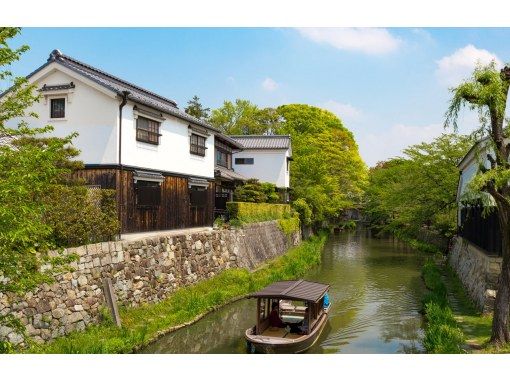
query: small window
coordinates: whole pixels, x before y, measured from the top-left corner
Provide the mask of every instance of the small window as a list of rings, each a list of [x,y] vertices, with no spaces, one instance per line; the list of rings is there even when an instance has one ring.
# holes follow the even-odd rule
[[[50,102],[50,116],[52,119],[63,118],[65,117],[65,98],[59,98],[55,99],[51,99]]]
[[[228,153],[220,150],[217,150],[216,153],[216,164],[220,166],[222,166],[229,169],[231,168],[231,154]]]
[[[159,137],[161,136],[159,132],[160,124],[159,122],[155,121],[139,116],[138,116],[136,124],[136,140],[150,144],[159,145]]]
[[[190,193],[190,206],[193,207],[206,207],[207,203],[207,197],[208,193],[205,188],[195,187],[193,186],[190,190],[189,195]]]
[[[146,181],[142,181],[138,180],[135,185],[136,191],[136,203],[137,207],[150,208],[155,208],[161,205],[161,187],[159,182]]]
[[[235,158],[235,164],[240,165],[253,165],[254,163],[254,158]]]
[[[195,134],[191,134],[190,139],[190,153],[195,155],[204,156],[205,156],[205,152],[206,148],[205,144],[206,138],[202,136]]]

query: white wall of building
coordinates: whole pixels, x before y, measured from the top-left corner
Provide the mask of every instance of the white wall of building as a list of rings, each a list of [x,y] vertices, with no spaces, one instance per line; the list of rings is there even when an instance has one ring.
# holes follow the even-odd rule
[[[75,132],[79,134],[72,142],[81,152],[78,158],[86,164],[118,164],[118,123],[120,98],[113,92],[100,86],[56,63],[53,63],[32,77],[31,81],[41,88],[44,84],[49,85],[75,84],[75,89],[46,92],[48,99],[43,98],[28,110],[38,114],[39,118],[25,118],[31,127],[41,127],[51,124],[54,128],[53,135],[63,137]],[[201,177],[214,178],[214,134],[207,137],[205,158],[190,153],[190,146],[188,122],[165,114],[160,129],[160,145],[153,145],[136,141],[136,122],[133,110],[134,103],[128,102],[123,109],[122,142],[122,164],[148,169]],[[65,119],[50,119],[50,101],[51,97],[66,97]],[[10,127],[15,127],[20,120],[13,119],[6,124]]]
[[[59,91],[43,92],[48,96],[47,100],[43,95],[41,100],[28,109],[38,114],[38,118],[29,117],[24,119],[33,127],[43,127],[51,124],[54,128],[53,136],[63,137],[77,131],[78,135],[72,142],[81,152],[78,158],[88,164],[117,164],[117,140],[118,100],[114,97],[98,91],[81,81],[78,76],[72,76],[56,68],[56,64],[47,67],[44,71],[35,76],[32,81],[39,88],[45,85],[56,85],[74,83],[76,87],[70,92],[65,90]],[[66,102],[64,119],[50,119],[50,99],[53,97],[59,98],[64,97]],[[7,122],[7,126],[14,127],[20,122],[16,118]]]
[[[142,142],[136,140],[136,121],[132,103],[128,102],[123,111],[122,136],[122,164],[157,170],[166,171],[202,177],[214,178],[214,135],[210,134],[206,140],[206,150],[205,157],[194,155],[190,153],[189,123],[169,115],[163,114],[165,120],[161,122],[159,146]]]
[[[290,154],[289,150],[278,150],[274,149],[268,150],[260,150],[245,150],[233,154],[233,169],[237,172],[248,178],[255,178],[262,182],[269,182],[275,184],[276,187],[286,188],[290,186],[290,174],[287,170],[287,158]],[[235,158],[253,158],[254,162],[253,165],[242,164],[240,165],[235,163]]]

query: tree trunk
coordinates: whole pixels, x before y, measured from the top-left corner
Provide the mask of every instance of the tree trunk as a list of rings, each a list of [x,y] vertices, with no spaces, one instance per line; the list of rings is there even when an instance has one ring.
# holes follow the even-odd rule
[[[497,345],[505,344],[510,342],[509,321],[509,314],[510,296],[509,292],[510,286],[510,233],[508,220],[508,214],[507,210],[503,211],[499,206],[498,211],[500,214],[500,228],[502,232],[502,255],[503,257],[502,266],[494,308],[492,328],[492,334],[490,342]]]

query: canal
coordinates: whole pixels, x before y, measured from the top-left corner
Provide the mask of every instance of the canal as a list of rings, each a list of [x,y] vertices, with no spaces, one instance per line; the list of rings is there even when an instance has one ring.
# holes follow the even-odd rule
[[[371,238],[365,230],[350,231],[331,235],[324,249],[320,266],[309,272],[305,279],[331,284],[330,297],[332,304],[328,322],[318,342],[307,353],[418,353],[424,351],[421,345],[422,331],[422,318],[419,312],[421,298],[424,291],[424,286],[420,277],[420,269],[424,257],[396,240]],[[255,324],[255,300],[240,300],[208,315],[197,323],[164,336],[144,349],[141,353],[246,353],[244,331]]]

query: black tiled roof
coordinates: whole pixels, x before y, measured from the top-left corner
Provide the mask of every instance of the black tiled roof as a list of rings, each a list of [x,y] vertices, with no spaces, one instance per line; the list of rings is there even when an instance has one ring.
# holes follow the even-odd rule
[[[230,137],[242,145],[244,149],[286,149],[290,148],[291,143],[291,139],[289,135],[231,135]]]
[[[191,123],[205,127],[219,133],[219,131],[206,122],[196,118],[180,110],[177,106],[176,102],[119,78],[63,54],[58,50],[53,50],[50,55],[46,64],[40,67],[29,75],[28,78],[32,76],[39,71],[51,63],[55,62],[120,95],[127,91],[129,92],[128,99],[134,102],[145,105],[187,121]]]
[[[234,181],[246,181],[248,178],[232,170],[216,165],[215,168],[215,177],[227,180]]]

